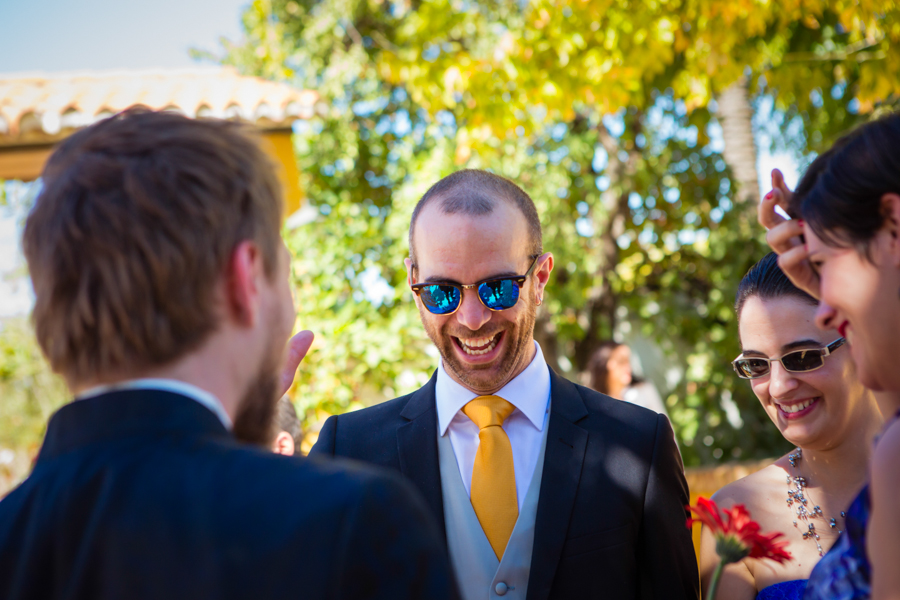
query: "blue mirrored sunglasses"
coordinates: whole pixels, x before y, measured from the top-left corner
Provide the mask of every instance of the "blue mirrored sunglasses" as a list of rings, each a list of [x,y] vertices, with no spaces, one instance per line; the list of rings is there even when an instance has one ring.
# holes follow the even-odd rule
[[[461,303],[462,294],[464,289],[476,288],[478,297],[482,304],[491,311],[498,311],[507,310],[515,306],[519,298],[519,290],[535,269],[539,256],[536,256],[527,272],[521,276],[504,277],[487,280],[473,284],[439,283],[420,283],[411,285],[412,291],[419,296],[426,309],[433,314],[442,315],[450,315],[457,311]]]

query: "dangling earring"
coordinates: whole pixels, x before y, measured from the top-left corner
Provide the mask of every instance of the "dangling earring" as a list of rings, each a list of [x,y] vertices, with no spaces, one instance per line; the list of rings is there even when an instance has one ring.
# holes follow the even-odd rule
[[[542,304],[542,297],[538,297],[536,304],[536,306],[541,306]]]

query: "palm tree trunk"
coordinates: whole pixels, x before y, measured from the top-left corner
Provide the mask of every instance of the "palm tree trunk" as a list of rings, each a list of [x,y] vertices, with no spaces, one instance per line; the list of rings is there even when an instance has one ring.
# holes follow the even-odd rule
[[[752,128],[753,109],[749,100],[748,82],[746,76],[724,90],[718,97],[718,117],[723,130],[724,148],[723,156],[733,175],[733,180],[737,185],[733,198],[735,202],[758,202],[760,198],[757,165],[757,150]]]

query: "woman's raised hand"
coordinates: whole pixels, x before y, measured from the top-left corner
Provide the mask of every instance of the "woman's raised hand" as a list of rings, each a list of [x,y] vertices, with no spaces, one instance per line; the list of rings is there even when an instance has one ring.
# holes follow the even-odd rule
[[[796,219],[786,219],[775,211],[776,206],[780,206],[786,213],[793,194],[787,187],[781,172],[776,169],[772,171],[772,189],[763,199],[758,208],[758,222],[768,230],[766,240],[769,245],[779,256],[779,266],[794,284],[814,297],[819,299],[819,278],[808,259],[809,254],[803,238],[804,233],[802,220]]]

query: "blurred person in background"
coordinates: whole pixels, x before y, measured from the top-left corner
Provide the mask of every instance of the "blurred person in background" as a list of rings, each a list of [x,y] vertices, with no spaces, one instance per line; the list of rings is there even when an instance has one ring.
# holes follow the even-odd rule
[[[812,163],[792,194],[778,171],[773,172],[773,188],[759,206],[759,222],[768,229],[767,242],[779,255],[779,265],[797,286],[819,300],[816,323],[821,329],[835,329],[846,338],[862,384],[875,392],[886,422],[875,446],[868,482],[847,511],[852,524],[822,561],[841,581],[843,572],[855,578],[851,590],[809,584],[808,599],[871,597],[876,600],[900,600],[900,408],[900,370],[897,365],[900,350],[900,114],[891,113],[848,133]],[[786,219],[774,211],[777,205],[792,218]]]
[[[289,254],[280,237],[282,202],[275,172],[255,140],[236,122],[190,119],[171,113],[130,110],[79,131],[61,143],[42,172],[43,187],[25,224],[23,244],[35,292],[33,319],[37,339],[52,368],[65,379],[75,399],[51,417],[32,475],[0,503],[0,599],[17,600],[68,598],[114,599],[455,598],[454,584],[438,530],[412,486],[395,475],[358,465],[275,455],[260,446],[268,441],[276,404],[313,340],[310,332],[299,333],[285,350],[296,317],[289,284]]]
[[[848,524],[844,513],[865,482],[872,441],[884,422],[874,395],[861,384],[844,339],[834,330],[825,331],[815,326],[816,300],[793,285],[777,265],[777,255],[770,253],[750,269],[739,284],[735,307],[742,353],[732,364],[738,376],[747,380],[772,422],[796,449],[764,468],[719,490],[712,498],[724,509],[742,503],[764,531],[784,533],[792,559],[782,564],[750,558],[726,566],[719,583],[719,597],[734,600],[801,600],[808,581],[831,577],[826,571],[814,568]],[[703,528],[700,558],[701,577],[706,588],[719,561],[712,532]],[[847,581],[835,583],[835,587],[848,586]]]
[[[272,452],[288,456],[294,455],[300,447],[302,431],[300,422],[293,402],[286,396],[282,396],[277,405],[275,420],[275,437],[271,444]]]
[[[667,416],[665,406],[654,385],[650,382],[638,377],[634,376],[631,359],[631,349],[625,344],[609,340],[601,343],[588,362],[589,387],[611,397],[644,407]]]

